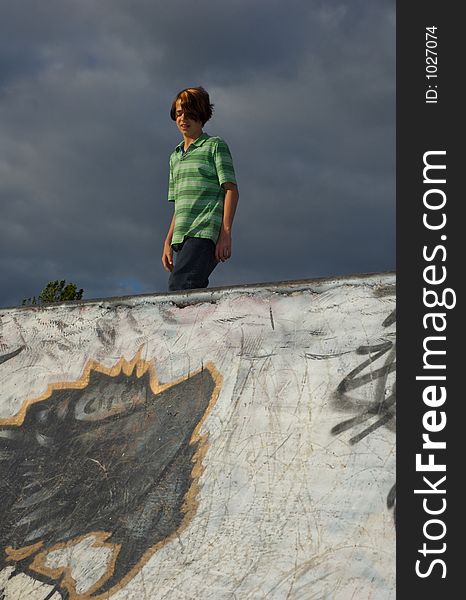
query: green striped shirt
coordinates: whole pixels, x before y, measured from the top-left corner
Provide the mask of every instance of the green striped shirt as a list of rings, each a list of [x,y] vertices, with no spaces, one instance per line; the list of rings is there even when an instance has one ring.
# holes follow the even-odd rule
[[[217,242],[223,217],[223,208],[225,192],[221,185],[227,182],[236,183],[235,173],[229,148],[224,140],[216,136],[210,136],[206,133],[202,133],[189,147],[187,151],[183,153],[184,140],[177,146],[170,157],[170,170],[168,200],[175,203],[175,225],[172,240],[172,245],[182,243],[186,237],[207,238]]]

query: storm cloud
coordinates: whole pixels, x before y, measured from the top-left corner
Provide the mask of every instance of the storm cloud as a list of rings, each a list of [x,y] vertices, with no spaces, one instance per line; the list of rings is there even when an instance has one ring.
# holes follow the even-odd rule
[[[85,289],[85,298],[165,291],[168,277],[161,265],[162,244],[171,218],[172,205],[167,202],[168,156],[181,138],[169,115],[170,102],[179,90],[190,85],[204,85],[215,105],[214,115],[204,128],[208,134],[224,136],[232,152],[241,197],[233,231],[233,258],[213,271],[211,286],[392,270],[395,263],[395,5],[394,1],[237,0],[221,3],[211,0],[162,2],[150,0],[50,0],[44,3],[27,0],[2,3],[0,69],[0,306],[19,305],[22,299],[38,293],[50,279],[66,279]]]

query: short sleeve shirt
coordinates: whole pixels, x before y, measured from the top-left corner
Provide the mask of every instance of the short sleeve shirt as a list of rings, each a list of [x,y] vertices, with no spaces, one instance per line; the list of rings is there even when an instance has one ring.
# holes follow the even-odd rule
[[[223,183],[229,182],[236,183],[236,179],[231,154],[227,144],[222,138],[202,133],[189,147],[187,151],[183,152],[184,140],[177,146],[170,157],[170,170],[168,200],[175,203],[175,226],[172,239],[172,245],[181,244],[186,237],[195,237],[211,239],[216,244],[222,222],[225,191],[222,187]]]

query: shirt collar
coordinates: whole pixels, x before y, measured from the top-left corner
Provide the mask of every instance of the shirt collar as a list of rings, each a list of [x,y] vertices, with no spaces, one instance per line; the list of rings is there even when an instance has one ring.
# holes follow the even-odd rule
[[[190,145],[197,146],[195,147],[200,146],[210,137],[206,132],[204,132]],[[175,148],[176,152],[180,152],[184,146],[184,140],[182,140]]]

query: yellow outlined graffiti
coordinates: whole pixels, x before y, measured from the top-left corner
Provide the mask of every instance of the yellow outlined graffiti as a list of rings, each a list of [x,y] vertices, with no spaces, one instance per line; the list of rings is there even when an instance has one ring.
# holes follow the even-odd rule
[[[91,373],[95,371],[114,378],[122,373],[128,377],[134,373],[138,379],[148,372],[150,388],[155,396],[199,374],[203,371],[208,370],[215,384],[206,408],[194,429],[189,440],[189,445],[195,444],[197,448],[192,458],[191,480],[181,506],[183,517],[181,522],[175,531],[146,550],[135,565],[112,587],[101,594],[93,595],[113,574],[117,558],[122,544],[114,544],[106,540],[112,535],[112,531],[91,531],[43,550],[43,541],[19,548],[5,547],[4,551],[8,562],[15,562],[25,560],[30,556],[32,561],[28,567],[28,572],[34,572],[51,579],[50,584],[61,578],[61,587],[67,589],[70,600],[105,600],[129,583],[154,554],[159,549],[177,537],[188,525],[196,512],[198,505],[199,480],[203,471],[203,461],[208,448],[207,442],[208,433],[201,434],[202,427],[218,398],[223,381],[221,375],[211,361],[196,371],[167,383],[160,383],[153,363],[142,359],[142,346],[130,362],[121,357],[113,367],[106,367],[93,359],[87,362],[79,379],[72,381],[55,382],[48,385],[44,393],[37,397],[26,401],[16,415],[10,418],[0,419],[0,426],[6,425],[19,427],[23,424],[29,407],[50,398],[55,390],[85,389],[89,384]],[[91,536],[95,538],[94,547],[107,547],[112,553],[105,574],[82,594],[76,591],[77,582],[73,579],[70,566],[54,568],[47,565],[47,555],[53,552],[74,546],[82,540]]]

